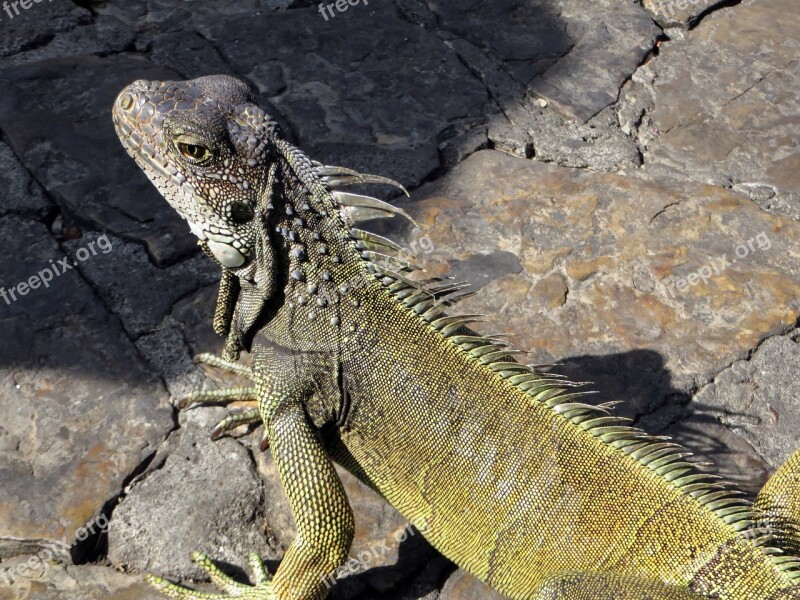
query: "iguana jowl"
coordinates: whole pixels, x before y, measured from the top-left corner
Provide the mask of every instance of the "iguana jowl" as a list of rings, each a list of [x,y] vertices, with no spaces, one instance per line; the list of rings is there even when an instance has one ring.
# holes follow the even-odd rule
[[[351,227],[358,211],[388,212],[388,204],[336,190],[359,179],[355,172],[316,164],[284,140],[244,83],[223,75],[182,82],[135,82],[121,92],[114,105],[114,122],[123,145],[225,271],[215,326],[229,337],[225,359],[235,359],[239,347],[251,351],[254,387],[216,394],[219,401],[245,396],[257,399],[258,409],[222,423],[217,432],[243,421],[262,419],[298,531],[273,579],[253,556],[254,586],[240,584],[220,573],[205,555],[195,556],[226,595],[200,594],[153,577],[150,582],[172,598],[317,599],[326,596],[328,577],[346,558],[353,536],[353,514],[331,461],[338,461],[375,489],[412,522],[424,524],[423,534],[445,555],[510,598],[545,600],[657,599],[800,600],[800,560],[790,555],[800,547],[800,453],[788,461],[757,500],[763,513],[688,462],[681,447],[630,427],[603,408],[587,405],[569,382],[514,362],[511,349],[465,328],[474,317],[447,316],[443,311],[460,288],[445,282],[417,283],[406,276],[409,266],[382,257],[396,248],[390,241]]]

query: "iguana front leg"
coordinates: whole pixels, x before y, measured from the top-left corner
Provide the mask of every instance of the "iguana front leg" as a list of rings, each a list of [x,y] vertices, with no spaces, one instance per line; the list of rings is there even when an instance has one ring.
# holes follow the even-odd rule
[[[297,403],[280,406],[269,423],[268,429],[273,456],[295,520],[297,536],[288,549],[273,581],[277,598],[304,600],[320,599],[326,596],[334,573],[346,560],[354,535],[354,517],[343,486],[324,448],[318,432],[309,422],[303,406]]]
[[[152,576],[147,580],[166,596],[180,600],[320,600],[327,595],[334,573],[345,562],[354,534],[354,518],[342,484],[324,447],[317,430],[309,421],[302,401],[311,393],[300,384],[303,380],[297,372],[268,375],[262,372],[257,374],[261,416],[266,424],[274,459],[296,523],[297,536],[288,549],[273,580],[267,579],[259,562],[252,562],[256,575],[256,586],[249,586],[237,582],[221,573],[205,555],[195,555],[195,559],[209,574],[212,580],[228,594],[222,595],[199,593]],[[284,365],[289,369],[293,362],[290,358]]]

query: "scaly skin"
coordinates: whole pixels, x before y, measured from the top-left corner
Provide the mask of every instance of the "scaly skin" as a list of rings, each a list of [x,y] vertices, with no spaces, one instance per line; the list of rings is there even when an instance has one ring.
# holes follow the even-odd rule
[[[460,287],[440,282],[414,283],[404,275],[410,268],[376,253],[390,252],[391,242],[352,228],[352,218],[392,212],[391,206],[334,190],[356,180],[352,172],[316,164],[281,138],[272,120],[257,106],[245,84],[227,76],[213,76],[185,82],[136,82],[121,92],[114,106],[114,121],[124,146],[173,207],[187,220],[203,246],[226,271],[215,326],[228,337],[228,360],[243,347],[252,353],[254,390],[278,470],[299,531],[272,581],[254,559],[255,587],[243,586],[218,573],[205,556],[196,557],[226,594],[200,594],[153,577],[150,581],[172,598],[324,599],[332,574],[346,559],[353,536],[353,515],[331,461],[336,460],[383,495],[445,555],[510,598],[544,600],[687,600],[707,598],[730,600],[800,600],[797,562],[768,547],[770,537],[762,529],[797,521],[796,487],[787,489],[793,498],[771,516],[759,515],[733,492],[685,462],[682,448],[627,426],[604,408],[585,405],[571,383],[513,362],[512,351],[465,328],[471,318],[446,317],[443,308],[455,299]],[[794,460],[769,485],[779,494],[800,470]],[[790,528],[774,538],[786,548],[796,548],[798,533]],[[240,419],[253,422],[253,412]]]

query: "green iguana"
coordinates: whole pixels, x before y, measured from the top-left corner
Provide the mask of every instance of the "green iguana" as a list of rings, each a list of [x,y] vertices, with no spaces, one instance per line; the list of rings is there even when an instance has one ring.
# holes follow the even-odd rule
[[[254,387],[191,396],[183,402],[255,400],[258,408],[230,418],[215,429],[217,435],[237,424],[262,420],[298,532],[273,578],[257,556],[252,556],[253,586],[229,579],[203,554],[194,557],[226,595],[195,592],[152,576],[148,580],[167,596],[180,599],[324,599],[331,575],[347,558],[354,531],[354,517],[332,461],[337,461],[381,494],[411,522],[423,524],[422,533],[444,555],[509,598],[545,600],[700,600],[800,600],[800,452],[778,471],[753,506],[726,485],[687,462],[688,452],[664,438],[653,438],[610,414],[611,405],[589,406],[571,382],[515,361],[515,352],[496,338],[481,336],[466,328],[477,316],[448,316],[445,310],[464,292],[449,280],[418,281],[409,277],[410,265],[389,257],[399,248],[391,241],[352,226],[361,218],[401,212],[377,200],[340,191],[345,184],[386,181],[314,162],[282,138],[274,121],[257,106],[247,84],[225,75],[180,82],[135,82],[121,92],[112,111],[117,132],[127,150],[224,270],[215,326],[229,337],[224,356],[207,362],[250,374]],[[235,362],[240,348],[251,352],[252,371]]]

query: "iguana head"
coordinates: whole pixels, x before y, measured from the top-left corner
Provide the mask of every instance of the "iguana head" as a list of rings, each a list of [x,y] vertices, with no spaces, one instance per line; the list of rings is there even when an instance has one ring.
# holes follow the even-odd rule
[[[246,84],[230,76],[215,75],[183,82],[167,81],[137,81],[128,86],[118,95],[113,108],[113,120],[119,137],[127,151],[176,211],[188,221],[190,228],[222,265],[230,269],[238,269],[246,265],[253,256],[260,226],[256,217],[265,195],[271,141],[276,125],[264,111],[257,107],[252,93]]]

